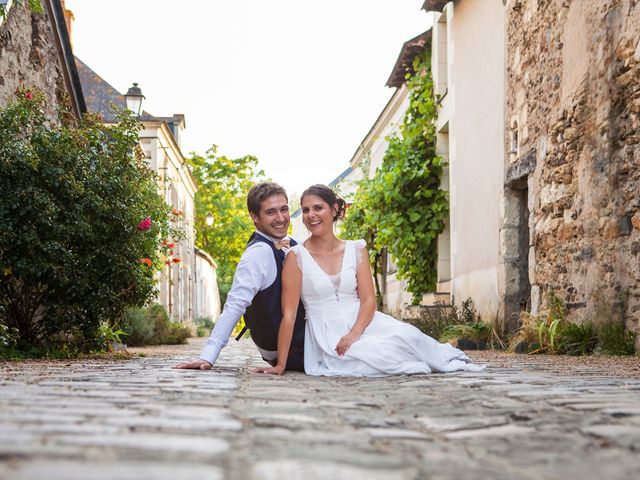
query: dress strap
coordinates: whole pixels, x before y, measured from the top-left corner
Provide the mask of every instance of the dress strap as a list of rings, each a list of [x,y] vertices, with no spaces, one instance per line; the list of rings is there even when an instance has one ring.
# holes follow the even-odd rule
[[[356,268],[361,263],[366,254],[366,242],[363,238],[358,240],[352,241],[355,252]]]
[[[295,257],[299,268],[302,273],[303,271],[303,261],[302,257],[304,248],[303,248],[301,244],[298,244],[293,246],[287,251],[286,255],[289,255],[290,251],[295,253]]]

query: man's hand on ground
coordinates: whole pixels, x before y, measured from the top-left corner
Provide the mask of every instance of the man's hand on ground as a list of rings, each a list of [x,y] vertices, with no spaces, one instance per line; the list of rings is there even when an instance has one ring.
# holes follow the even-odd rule
[[[263,367],[252,370],[252,373],[259,373],[277,375],[282,375],[284,372],[285,368],[281,366],[275,365],[277,366],[267,367]]]
[[[203,359],[199,359],[194,361],[183,363],[175,366],[172,368],[181,369],[188,369],[205,370],[209,370],[213,367],[211,363]]]

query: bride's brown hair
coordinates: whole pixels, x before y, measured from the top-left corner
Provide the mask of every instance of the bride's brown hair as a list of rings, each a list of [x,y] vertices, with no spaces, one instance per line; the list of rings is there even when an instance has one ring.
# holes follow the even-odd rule
[[[334,222],[344,218],[346,210],[346,201],[337,195],[332,189],[325,185],[321,184],[315,184],[305,190],[301,195],[300,202],[308,195],[313,195],[317,196],[326,202],[332,208],[337,204],[337,210],[333,218]]]

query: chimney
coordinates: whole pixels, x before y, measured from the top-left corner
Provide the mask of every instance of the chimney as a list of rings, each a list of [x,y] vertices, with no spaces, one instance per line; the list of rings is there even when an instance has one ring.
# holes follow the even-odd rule
[[[61,4],[64,15],[66,25],[70,42],[73,49],[73,43],[72,30],[73,22],[75,18],[73,12],[65,7],[65,0],[61,0]]]
[[[178,146],[181,147],[182,132],[186,127],[185,117],[184,114],[173,114],[172,118],[169,122],[169,125]]]

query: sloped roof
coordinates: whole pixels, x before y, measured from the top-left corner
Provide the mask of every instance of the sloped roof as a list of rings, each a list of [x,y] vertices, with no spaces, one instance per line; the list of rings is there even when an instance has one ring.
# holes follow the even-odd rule
[[[442,12],[442,11],[444,7],[450,0],[425,0],[422,9],[428,12],[431,11],[435,11]]]
[[[126,108],[124,96],[89,67],[77,57],[75,57],[77,67],[84,96],[88,111],[100,114],[106,123],[114,123],[118,121],[114,113],[112,107],[114,105],[120,108]]]
[[[46,4],[52,17],[51,19],[52,27],[58,43],[58,51],[65,67],[64,76],[70,96],[74,111],[78,117],[87,112],[86,104],[83,93],[79,76],[74,59],[71,43],[62,5],[59,0],[47,0]]]
[[[332,188],[334,187],[353,170],[351,166],[347,168],[339,175],[333,180],[330,182],[328,186]]]
[[[387,81],[386,86],[398,88],[405,82],[406,75],[413,73],[413,62],[414,58],[425,50],[430,48],[431,44],[431,39],[432,33],[430,29],[404,43],[390,76]]]

